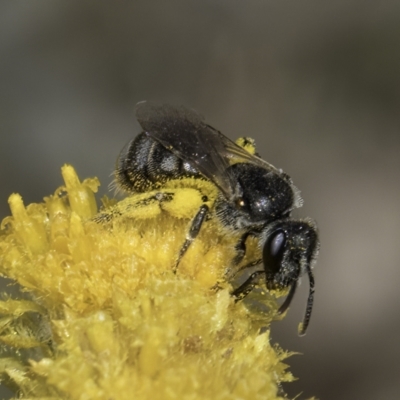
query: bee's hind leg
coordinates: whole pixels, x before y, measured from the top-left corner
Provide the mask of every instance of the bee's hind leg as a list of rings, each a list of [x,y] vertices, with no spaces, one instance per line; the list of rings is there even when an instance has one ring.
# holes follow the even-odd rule
[[[173,272],[176,273],[179,263],[193,241],[197,236],[199,232],[207,214],[209,211],[209,207],[205,204],[203,204],[192,221],[190,228],[186,236],[186,239],[181,248],[176,262],[173,269]]]

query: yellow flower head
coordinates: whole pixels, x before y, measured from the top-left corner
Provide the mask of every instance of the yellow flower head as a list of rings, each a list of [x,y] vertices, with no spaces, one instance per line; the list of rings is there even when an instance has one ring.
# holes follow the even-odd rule
[[[3,219],[0,234],[0,274],[19,283],[22,296],[18,299],[5,298],[0,303],[0,337],[3,347],[0,369],[2,380],[16,390],[22,398],[39,399],[244,399],[278,399],[280,383],[292,379],[281,360],[288,355],[270,344],[268,326],[272,314],[251,309],[242,302],[235,303],[230,293],[231,287],[224,279],[224,267],[232,257],[232,247],[212,223],[200,233],[187,252],[174,275],[172,268],[187,230],[188,222],[182,209],[176,214],[172,208],[163,212],[150,204],[140,210],[152,214],[146,219],[134,218],[138,207],[131,207],[132,198],[118,202],[104,198],[102,210],[99,215],[94,195],[99,184],[98,179],[86,179],[81,183],[72,166],[64,166],[61,171],[66,184],[42,202],[25,207],[19,194],[12,194],[9,200],[12,216]],[[179,202],[187,205],[189,215],[195,206],[188,201]],[[190,193],[181,190],[180,195],[190,197]],[[134,201],[142,201],[139,195]]]

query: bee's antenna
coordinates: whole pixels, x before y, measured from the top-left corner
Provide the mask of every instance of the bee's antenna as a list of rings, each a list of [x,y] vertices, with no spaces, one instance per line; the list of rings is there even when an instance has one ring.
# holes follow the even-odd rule
[[[305,336],[310,321],[314,298],[314,291],[315,291],[314,287],[315,285],[313,273],[312,273],[310,264],[308,263],[307,262],[306,268],[309,279],[309,293],[305,315],[302,323],[299,324],[298,332],[299,336]]]
[[[296,291],[297,285],[297,278],[293,283],[287,296],[284,302],[280,307],[277,313],[280,315],[284,313],[288,308],[290,305]]]

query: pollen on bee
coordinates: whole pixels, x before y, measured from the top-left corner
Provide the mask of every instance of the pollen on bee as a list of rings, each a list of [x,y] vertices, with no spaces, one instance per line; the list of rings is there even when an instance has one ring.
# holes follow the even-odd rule
[[[236,140],[236,144],[241,147],[245,149],[248,152],[253,155],[256,153],[256,145],[255,140],[249,137],[241,137]]]

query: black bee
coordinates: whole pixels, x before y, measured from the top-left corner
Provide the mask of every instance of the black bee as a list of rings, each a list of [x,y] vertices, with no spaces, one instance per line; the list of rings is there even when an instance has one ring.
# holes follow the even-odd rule
[[[299,335],[304,335],[309,323],[314,299],[314,280],[312,270],[319,246],[316,224],[310,220],[291,220],[291,210],[302,205],[299,193],[289,176],[246,149],[254,144],[251,139],[243,138],[240,146],[206,123],[199,114],[185,108],[141,102],[136,105],[136,117],[143,130],[128,146],[119,159],[116,174],[116,181],[124,189],[130,192],[143,193],[163,188],[171,181],[189,179],[209,181],[218,188],[215,198],[211,199],[207,195],[203,196],[203,203],[194,217],[174,267],[175,272],[180,260],[198,234],[204,221],[212,214],[227,230],[239,233],[240,238],[236,246],[236,257],[231,263],[238,266],[246,252],[246,239],[250,236],[258,238],[263,257],[244,267],[254,266],[263,262],[263,269],[252,274],[245,283],[233,291],[232,295],[240,300],[250,292],[264,275],[267,290],[290,290],[278,313],[284,313],[290,305],[301,275],[307,273],[310,286],[305,316],[299,330]],[[167,201],[168,194],[160,191],[155,197],[158,202]]]

